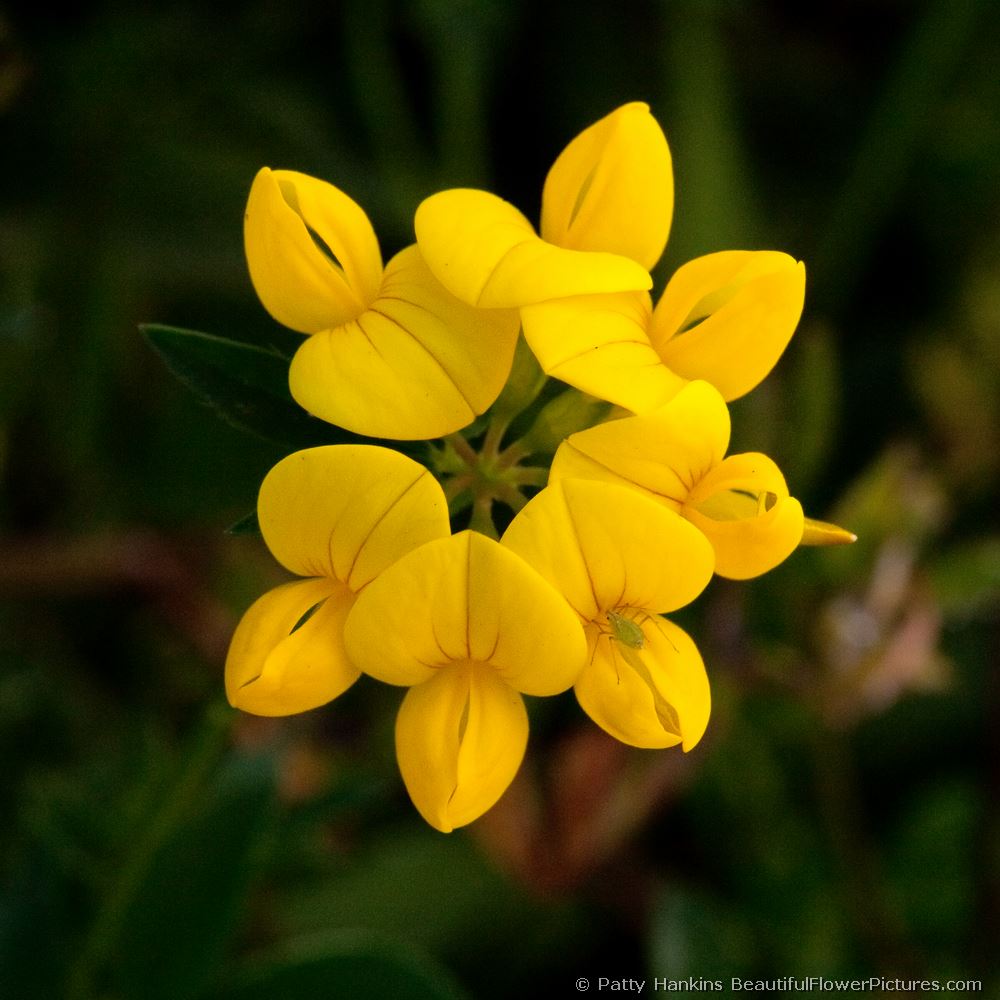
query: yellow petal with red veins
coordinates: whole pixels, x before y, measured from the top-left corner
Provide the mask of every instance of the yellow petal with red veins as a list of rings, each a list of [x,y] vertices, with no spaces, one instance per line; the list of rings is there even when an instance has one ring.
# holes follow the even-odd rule
[[[265,477],[258,499],[258,521],[265,541],[275,558],[291,571],[301,576],[324,576],[341,581],[356,593],[401,556],[432,539],[446,537],[450,532],[446,500],[438,482],[424,467],[393,450],[367,445],[335,445],[299,451],[280,461]]]
[[[738,398],[756,386],[773,368],[792,336],[802,312],[805,288],[805,266],[784,253],[765,251],[727,251],[698,258],[681,267],[671,279],[653,314],[650,337],[663,362],[678,375],[688,379],[703,379],[715,385],[727,401]]]
[[[575,692],[580,705],[593,721],[619,741],[642,748],[664,748],[681,743],[685,752],[696,745],[707,727],[711,705],[709,684],[702,659],[694,643],[682,629],[658,616],[632,610],[631,614],[644,633],[642,649],[633,649],[620,643],[608,633],[588,627],[589,659],[575,686]]]
[[[264,308],[279,322],[302,333],[311,333],[344,323],[361,313],[377,294],[382,275],[382,261],[376,236],[365,213],[354,201],[334,186],[296,171],[261,169],[253,182],[246,210],[244,229],[245,248],[251,279]]]
[[[669,403],[648,414],[606,422],[572,435],[559,447],[553,459],[549,482],[572,478],[599,480],[635,488],[678,513],[686,502],[692,486],[722,461],[729,443],[730,425],[728,410],[718,391],[706,382],[692,382],[685,386]]]
[[[668,612],[693,601],[712,577],[714,562],[713,550],[703,534],[678,515],[629,488],[603,482],[568,479],[548,486],[519,512],[503,536],[502,544],[518,554],[561,592],[584,620],[593,621],[622,605]]]
[[[643,102],[626,104],[583,131],[569,143],[550,169],[543,189],[541,236],[555,245],[571,249],[609,252],[633,259],[649,271],[659,259],[667,241],[672,218],[674,194],[671,157],[664,133]]]
[[[521,316],[526,340],[546,373],[590,394],[638,412],[647,411],[669,400],[687,382],[663,366],[647,335],[652,307],[646,292],[624,292],[611,295],[579,296],[523,307]]]
[[[563,249],[539,238],[528,220],[515,206],[488,192],[471,189],[452,189],[432,195],[419,205],[414,219],[418,245],[433,274],[451,293],[469,305],[485,308],[510,308],[574,295],[649,289],[652,283],[647,271],[633,260],[614,254]]]
[[[716,552],[716,573],[734,579],[748,579],[768,571],[784,560],[800,543],[803,532],[803,511],[798,501],[790,497],[784,478],[775,463],[766,456],[758,453],[746,453],[729,457],[699,481],[689,496],[682,513],[709,538]]]
[[[469,661],[487,664],[502,680],[521,693],[552,696],[571,687],[585,657],[585,642],[580,622],[560,595],[523,561],[497,543],[477,533],[466,531],[449,538],[433,541],[410,553],[375,579],[359,597],[346,625],[345,642],[352,658],[366,673],[391,684],[421,684],[450,663]]]
[[[379,295],[366,310],[346,324],[312,336],[297,350],[290,369],[290,389],[295,400],[314,416],[361,434],[394,439],[416,440],[442,436],[462,428],[487,409],[500,393],[511,367],[520,324],[515,310],[474,309],[454,298],[431,274],[415,245],[394,256],[387,267]]]
[[[396,722],[396,751],[402,777],[413,802],[427,822],[444,833],[471,822],[493,806],[512,781],[523,759],[528,737],[528,719],[521,696],[501,680],[487,665],[456,662],[436,672],[430,679],[408,690]]]
[[[233,706],[248,713],[265,716],[282,716],[306,711],[328,703],[352,685],[361,672],[347,658],[342,639],[344,621],[355,597],[350,590],[335,580],[311,579],[286,584],[272,590],[256,601],[243,616],[232,639],[225,666],[226,695]]]

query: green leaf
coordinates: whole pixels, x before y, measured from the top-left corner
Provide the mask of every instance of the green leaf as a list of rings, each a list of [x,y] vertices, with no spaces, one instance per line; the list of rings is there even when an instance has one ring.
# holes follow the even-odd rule
[[[129,905],[117,944],[114,966],[119,995],[126,1000],[186,1000],[200,997],[221,963],[241,919],[254,874],[256,857],[270,832],[275,816],[273,765],[268,758],[234,757],[205,791],[203,805],[178,828],[157,853]]]
[[[205,403],[233,426],[283,444],[294,444],[301,447],[331,442],[336,434],[296,405],[288,390],[288,360],[278,353],[249,344],[188,330],[151,324],[139,328],[165,361],[169,369]]]
[[[199,332],[155,324],[145,324],[139,328],[178,379],[230,424],[242,430],[296,449],[336,443],[380,444],[418,458],[426,451],[422,442],[390,442],[362,436],[314,418],[294,402],[288,388],[288,359],[278,351]]]
[[[303,945],[293,946],[271,960],[251,965],[241,974],[226,976],[227,981],[218,992],[209,994],[206,1000],[302,1000],[309,997],[349,997],[353,1000],[383,1000],[389,996],[397,1000],[462,1000],[465,994],[444,970],[400,941],[382,934],[350,931],[326,935]]]
[[[226,529],[225,533],[232,536],[256,535],[260,535],[260,527],[256,511],[252,511],[232,524]]]

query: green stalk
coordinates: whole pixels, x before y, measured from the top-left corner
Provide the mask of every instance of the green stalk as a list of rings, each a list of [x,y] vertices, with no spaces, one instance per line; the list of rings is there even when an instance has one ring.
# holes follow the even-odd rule
[[[142,834],[132,843],[130,852],[119,869],[117,877],[104,898],[68,976],[66,996],[71,1000],[91,1000],[97,995],[97,979],[114,950],[130,906],[161,849],[198,803],[199,797],[226,747],[234,713],[226,706],[214,702],[206,712],[187,758],[173,786],[164,797]]]

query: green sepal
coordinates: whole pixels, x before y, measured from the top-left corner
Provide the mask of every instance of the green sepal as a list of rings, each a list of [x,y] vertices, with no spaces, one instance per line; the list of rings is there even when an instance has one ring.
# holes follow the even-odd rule
[[[503,390],[490,411],[491,419],[503,421],[504,427],[511,422],[515,416],[523,411],[533,403],[546,384],[547,376],[538,363],[523,337],[519,337],[514,354],[511,372]]]
[[[610,404],[575,390],[568,389],[546,403],[536,418],[531,428],[519,441],[530,454],[553,454],[564,439],[575,432],[594,425],[607,417],[612,408]]]

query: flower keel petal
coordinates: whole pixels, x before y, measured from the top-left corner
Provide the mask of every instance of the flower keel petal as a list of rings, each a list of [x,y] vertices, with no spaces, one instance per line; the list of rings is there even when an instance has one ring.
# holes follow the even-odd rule
[[[590,659],[575,686],[575,693],[582,708],[599,726],[620,741],[642,748],[663,748],[681,743],[685,752],[696,745],[707,727],[711,702],[708,680],[700,654],[688,634],[672,623],[654,615],[640,615],[635,620],[641,624],[645,638],[643,649],[629,650],[606,633],[598,634],[597,629],[589,629]]]
[[[431,679],[408,690],[396,722],[396,748],[401,774],[413,802],[427,822],[444,833],[471,822],[493,806],[512,781],[523,759],[528,737],[528,718],[521,696],[496,676],[495,672],[483,664],[455,663],[437,672]]]
[[[760,575],[781,563],[800,543],[803,533],[803,511],[798,501],[790,497],[783,475],[773,460],[760,453],[745,453],[728,457],[697,483],[681,513],[707,536],[716,552],[716,573],[730,579],[746,579]]]
[[[302,333],[311,333],[346,322],[360,313],[377,292],[382,272],[381,258],[375,234],[362,208],[332,185],[296,172],[263,168],[257,173],[248,199],[244,228],[245,248],[251,279],[264,307],[278,322]]]
[[[266,716],[282,716],[306,711],[328,703],[353,684],[361,672],[349,661],[342,639],[343,625],[355,596],[345,587],[333,581],[312,579],[285,584],[263,595],[245,613],[232,639],[225,667],[226,692],[231,705],[248,713]]]
[[[695,259],[676,271],[654,312],[650,338],[666,366],[686,379],[703,379],[715,385],[727,401],[738,398],[754,388],[773,368],[792,336],[803,310],[805,283],[804,265],[783,253],[767,251],[729,251]]]
[[[633,259],[649,271],[660,258],[666,243],[672,219],[674,193],[671,157],[664,134],[644,103],[634,102],[617,109],[575,137],[555,161],[547,176],[543,192],[541,232],[544,239],[565,248],[610,252]]]

